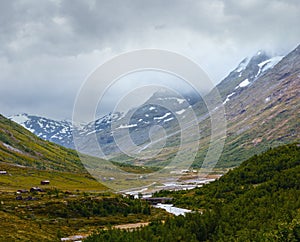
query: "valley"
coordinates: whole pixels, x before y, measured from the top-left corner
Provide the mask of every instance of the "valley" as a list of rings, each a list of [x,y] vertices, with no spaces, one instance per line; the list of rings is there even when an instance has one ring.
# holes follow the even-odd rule
[[[209,148],[212,124],[205,102],[214,102],[212,93],[208,93],[204,99],[191,95],[186,102],[166,92],[157,92],[143,105],[126,113],[111,113],[88,124],[73,126],[69,121],[57,121],[33,115],[21,114],[7,118],[0,115],[0,193],[1,241],[74,241],[83,239],[89,241],[245,241],[249,238],[259,241],[294,241],[300,240],[299,165],[299,110],[300,46],[284,57],[269,56],[263,52],[244,60],[217,86],[223,103],[216,103],[215,111],[221,106],[225,108],[227,126],[224,149],[218,162],[204,163]],[[172,161],[180,149],[191,150],[195,143],[199,145],[193,162],[187,170]],[[189,110],[197,114],[196,124],[199,129],[199,135],[192,132],[193,121],[180,123]],[[165,136],[151,136],[151,126],[159,126],[165,130]],[[82,153],[74,150],[73,133],[79,134]],[[135,158],[121,152],[120,147],[126,148],[135,154]],[[102,147],[106,157],[98,157],[97,144]],[[172,102],[173,113],[162,107]],[[182,131],[189,134],[184,142],[180,141]],[[119,145],[114,141],[113,133],[121,137]],[[97,136],[98,144],[93,143],[92,134]],[[160,134],[161,129],[157,129],[152,135]],[[182,157],[187,162],[189,153]],[[129,137],[134,145],[128,144]],[[130,115],[129,123],[124,123]],[[161,106],[152,104],[161,102]]]

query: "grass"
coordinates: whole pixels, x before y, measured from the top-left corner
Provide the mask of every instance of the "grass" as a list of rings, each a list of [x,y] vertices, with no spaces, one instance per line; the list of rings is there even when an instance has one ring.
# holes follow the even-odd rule
[[[48,188],[54,187],[58,189],[64,190],[77,191],[75,190],[84,191],[104,191],[108,189],[93,178],[86,172],[78,173],[65,172],[61,171],[46,170],[40,170],[33,168],[12,166],[12,165],[1,163],[0,168],[2,170],[6,170],[9,174],[0,176],[0,191],[15,191],[19,189],[29,189],[34,186],[40,186],[40,182],[43,180],[50,180],[50,185],[43,185],[43,187]]]
[[[161,220],[169,216],[166,212],[153,208],[150,215],[144,211],[149,211],[145,202],[132,200],[110,192],[106,186],[100,183],[89,174],[82,164],[80,158],[85,159],[87,167],[91,171],[106,163],[101,159],[84,155],[78,156],[76,151],[70,150],[39,138],[34,135],[19,125],[7,119],[0,115],[0,170],[4,170],[8,173],[0,176],[0,241],[60,241],[60,238],[79,234],[84,235],[89,234],[99,229],[114,225],[131,223],[148,222],[157,219]],[[133,173],[142,174],[151,172],[152,168],[135,167],[129,164],[125,165],[114,163],[114,169],[109,169],[108,172],[120,168],[124,171]],[[27,189],[37,186],[41,187],[45,192],[24,193],[18,194],[16,190]],[[50,185],[41,185],[41,180],[50,180]],[[112,211],[115,207],[120,210]],[[16,200],[21,197],[22,195],[22,200]],[[139,181],[135,182],[140,185]]]
[[[59,191],[55,195],[51,189],[44,193],[23,195],[24,197],[30,195],[39,200],[28,201],[24,200],[19,201],[15,199],[16,194],[9,192],[4,192],[0,193],[0,218],[1,224],[0,237],[0,241],[60,241],[60,238],[75,235],[86,235],[103,228],[121,224],[145,222],[164,219],[170,215],[160,210],[153,208],[151,210],[151,215],[145,215],[141,213],[124,215],[120,214],[101,216],[91,216],[87,217],[74,214],[74,213],[67,204],[74,202],[81,203],[86,199],[113,199],[119,196],[109,193],[74,193],[66,195],[63,191]],[[64,211],[66,217],[55,216],[56,211]],[[126,202],[119,198],[119,206]]]

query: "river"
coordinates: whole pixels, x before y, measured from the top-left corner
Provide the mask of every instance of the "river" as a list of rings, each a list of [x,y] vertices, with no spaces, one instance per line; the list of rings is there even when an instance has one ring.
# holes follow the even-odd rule
[[[153,207],[158,208],[160,208],[166,210],[168,212],[173,214],[177,216],[180,215],[185,215],[187,213],[192,212],[191,210],[187,209],[180,208],[172,206],[174,205],[172,204],[164,204],[158,203],[158,204],[153,206]]]

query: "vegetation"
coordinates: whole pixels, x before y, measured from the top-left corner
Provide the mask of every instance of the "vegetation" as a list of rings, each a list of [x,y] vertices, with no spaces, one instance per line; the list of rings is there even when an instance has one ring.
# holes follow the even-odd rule
[[[82,170],[82,165],[76,151],[62,147],[41,139],[19,125],[11,121],[0,115],[0,161],[12,164],[33,167],[42,170],[51,169],[49,170],[67,171],[78,172]]]
[[[59,241],[61,237],[79,234],[88,235],[94,232],[86,241],[300,241],[300,151],[299,144],[286,145],[272,149],[260,155],[256,155],[244,162],[239,167],[232,170],[215,182],[193,190],[176,192],[162,191],[155,194],[157,196],[170,196],[174,198],[173,203],[177,206],[191,209],[195,212],[182,216],[174,217],[163,211],[151,207],[145,202],[110,193],[84,170],[75,151],[70,150],[38,138],[20,126],[0,116],[0,170],[4,170],[8,173],[0,176],[0,208],[1,226],[0,241]],[[149,173],[157,167],[137,167],[130,164],[121,164],[115,162],[122,170],[139,173]],[[137,229],[125,230],[113,229],[113,225],[142,222],[151,222],[149,226]],[[50,180],[50,184],[41,186],[44,192],[38,192],[15,194],[18,189],[29,189],[33,186],[40,186],[41,180]],[[238,140],[231,138],[230,143],[238,155],[241,148]],[[100,162],[98,158],[88,157],[91,161],[91,167]]]
[[[62,147],[53,143],[41,139],[36,136],[21,126],[11,121],[0,115],[0,169],[7,171],[9,175],[0,177],[0,189],[3,191],[15,191],[18,189],[27,189],[33,186],[39,185],[41,180],[50,180],[53,187],[65,190],[96,191],[108,189],[93,178],[84,168],[76,151]],[[135,166],[128,164],[127,165],[116,162],[112,163],[127,172],[146,173],[153,171],[153,169]],[[82,155],[81,156],[88,160],[90,166],[95,168],[104,161],[99,158]]]
[[[271,149],[260,155],[256,155],[245,162],[239,167],[230,171],[220,179],[203,187],[188,191],[173,192],[163,191],[156,194],[158,196],[172,196],[176,205],[194,209],[194,213],[167,219],[164,223],[160,221],[153,222],[149,226],[131,231],[123,231],[114,229],[108,230],[102,230],[88,238],[87,242],[96,241],[300,241],[300,148],[298,144],[293,144]]]
[[[0,216],[1,220],[0,241],[60,241],[60,238],[78,234],[86,235],[99,228],[105,228],[112,225],[145,222],[163,219],[169,215],[149,206],[146,202],[125,197],[108,192],[107,188],[97,181],[84,169],[76,152],[41,139],[37,137],[19,125],[7,119],[0,115],[0,170],[8,173],[0,176]],[[119,166],[125,171],[141,173],[150,172],[150,169],[114,163],[114,165]],[[103,160],[98,158],[86,156],[93,167]],[[39,186],[44,192],[29,192],[30,188]],[[50,180],[50,185],[41,185],[41,180]]]
[[[146,202],[136,199],[132,199],[118,195],[106,192],[100,193],[76,192],[63,191],[55,188],[45,189],[45,192],[26,193],[19,195],[10,192],[4,192],[0,193],[0,206],[1,226],[0,241],[15,241],[19,240],[26,241],[60,241],[60,238],[75,235],[84,235],[89,234],[98,229],[121,224],[134,223],[165,219],[169,215],[149,206]],[[22,200],[16,200],[16,196],[22,196]]]
[[[40,186],[40,182],[43,180],[50,180],[50,184],[42,187],[52,189],[56,188],[61,190],[76,191],[104,191],[108,189],[97,181],[87,173],[83,171],[82,173],[75,173],[63,171],[39,170],[35,168],[14,166],[14,165],[4,163],[0,163],[0,170],[5,170],[9,174],[0,176],[0,191],[4,192],[15,192],[20,189],[25,189],[29,190],[31,187]]]

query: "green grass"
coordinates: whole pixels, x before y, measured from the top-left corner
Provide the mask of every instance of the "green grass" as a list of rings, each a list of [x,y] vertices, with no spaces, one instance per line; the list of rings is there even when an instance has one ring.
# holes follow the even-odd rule
[[[181,207],[193,209],[192,213],[167,219],[163,222],[157,221],[137,230],[132,231],[108,230],[103,230],[90,236],[86,241],[92,242],[109,241],[118,242],[135,241],[189,241],[278,241],[300,241],[300,146],[296,143],[273,148],[259,155],[256,155],[245,161],[238,167],[233,169],[216,181],[198,188],[186,191],[162,191],[155,194],[157,196],[171,196],[175,205]]]
[[[19,125],[7,119],[0,115],[0,170],[8,171],[6,175],[0,175],[0,241],[60,241],[60,238],[78,234],[85,235],[101,228],[109,227],[110,225],[143,222],[159,219],[163,219],[168,216],[165,212],[152,208],[150,216],[145,202],[133,200],[109,192],[107,187],[95,180],[87,171],[82,164],[78,154],[74,151],[40,139]],[[121,168],[123,171],[141,174],[150,173],[154,169],[121,164],[114,162],[115,169]],[[101,168],[105,161],[101,159],[84,155],[80,155],[87,163],[88,169],[93,170]],[[28,190],[37,185],[46,191],[39,193],[27,193],[17,194],[17,190],[24,189]],[[41,185],[41,180],[50,180],[50,185]],[[16,200],[16,196],[22,196],[22,200]],[[35,200],[27,200],[30,195]],[[114,174],[107,173],[108,178]],[[136,185],[140,185],[140,181],[136,181]],[[112,172],[110,168],[107,172]]]
[[[21,165],[36,168],[42,170],[48,170],[67,171],[76,172],[81,171],[83,167],[77,154],[76,151],[62,147],[50,142],[41,139],[19,125],[11,121],[0,115],[0,161],[8,163]],[[7,145],[8,145],[15,149],[8,148]]]
[[[16,195],[13,193],[4,192],[0,193],[0,219],[1,223],[0,236],[0,241],[60,241],[60,238],[75,235],[84,235],[89,234],[101,228],[106,228],[113,225],[142,222],[164,219],[170,215],[157,209],[152,208],[150,216],[139,211],[127,213],[124,209],[128,207],[134,208],[133,204],[139,204],[139,201],[127,199],[113,193],[90,193],[74,192],[66,194],[62,191],[57,189],[46,189],[46,193],[25,194],[21,195],[25,198],[30,195],[36,199],[31,201],[22,200],[20,201],[15,199]],[[101,215],[92,215],[93,211],[97,212],[96,208],[103,205]],[[119,208],[120,211],[110,212],[109,207],[105,207],[111,203],[113,207]],[[86,207],[92,204],[96,205],[94,209]],[[145,206],[143,202],[140,203]]]
[[[2,163],[1,162],[0,167],[1,170],[6,170],[9,174],[0,176],[0,191],[15,191],[19,189],[29,189],[34,186],[41,186],[40,183],[43,180],[50,180],[50,185],[44,185],[43,187],[49,188],[53,187],[64,190],[69,190],[73,191],[77,190],[84,191],[103,191],[108,189],[93,178],[86,172],[78,173],[65,172],[59,171],[49,171],[39,170],[34,168],[22,167],[18,167]]]

